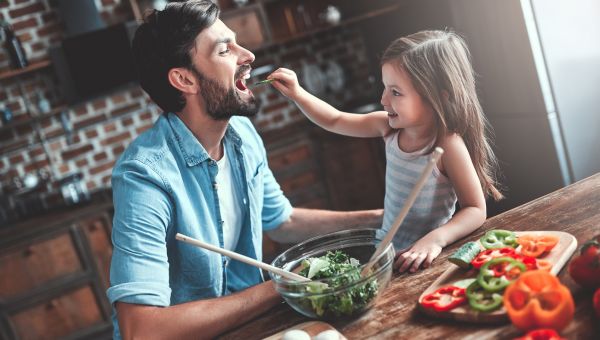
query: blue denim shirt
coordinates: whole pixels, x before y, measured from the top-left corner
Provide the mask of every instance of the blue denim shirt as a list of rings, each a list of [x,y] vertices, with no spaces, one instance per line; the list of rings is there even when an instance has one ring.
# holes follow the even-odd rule
[[[113,198],[115,210],[112,237],[114,247],[110,272],[111,287],[106,291],[111,305],[118,301],[143,305],[167,306],[205,298],[217,297],[247,288],[263,281],[262,274],[259,269],[206,250],[176,241],[175,234],[180,233],[223,247],[223,232],[215,181],[218,167],[192,133],[174,113],[166,113],[159,118],[153,127],[134,140],[115,165],[112,176]],[[248,118],[232,117],[224,137],[224,147],[231,163],[233,186],[240,195],[243,214],[243,225],[235,251],[261,261],[263,230],[275,229],[290,216],[292,209],[268,167],[264,144]],[[112,314],[116,338],[120,338],[115,313]]]

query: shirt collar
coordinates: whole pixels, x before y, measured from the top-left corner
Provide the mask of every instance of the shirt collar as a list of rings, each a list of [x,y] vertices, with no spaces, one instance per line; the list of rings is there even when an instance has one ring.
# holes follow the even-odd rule
[[[209,154],[187,126],[183,122],[176,114],[170,112],[166,114],[170,126],[185,161],[188,166],[195,166],[210,158]],[[229,122],[224,138],[225,141],[231,141],[238,149],[241,145],[242,141],[239,135]]]

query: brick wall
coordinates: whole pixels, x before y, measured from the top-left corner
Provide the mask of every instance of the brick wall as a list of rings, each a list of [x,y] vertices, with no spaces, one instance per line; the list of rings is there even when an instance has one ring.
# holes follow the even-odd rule
[[[39,194],[51,206],[60,202],[57,180],[71,173],[78,171],[82,173],[88,189],[92,192],[109,187],[112,166],[132,139],[151,126],[161,112],[138,86],[131,86],[91,101],[67,108],[64,114],[73,127],[73,134],[67,137],[61,123],[60,114],[39,120],[42,132],[48,141],[47,145],[50,152],[50,160],[46,155],[31,124],[21,124],[0,129],[0,195],[5,197],[16,191],[15,180],[19,182],[28,172],[43,176],[50,173],[51,177],[39,190]],[[357,101],[357,93],[372,97],[372,86],[366,81],[368,68],[363,40],[359,33],[350,26],[338,28],[255,52],[256,58],[255,67],[267,64],[288,67],[299,71],[300,80],[303,61],[312,63],[324,68],[329,60],[336,60],[343,68],[347,85],[340,91],[328,90],[320,96],[334,105],[343,107]],[[30,62],[49,59],[47,49],[62,39],[63,25],[54,0],[0,0],[0,18],[9,21],[15,28]],[[36,103],[40,94],[49,99],[53,107],[60,107],[62,103],[52,66],[25,75],[0,81],[0,102],[11,109],[14,115],[13,124],[37,114]],[[270,86],[264,86],[253,91],[261,99],[263,106],[254,121],[260,131],[276,129],[304,119],[298,109]],[[96,0],[96,5],[107,25],[133,19],[127,0]],[[9,69],[8,55],[4,49],[0,49],[0,71]]]

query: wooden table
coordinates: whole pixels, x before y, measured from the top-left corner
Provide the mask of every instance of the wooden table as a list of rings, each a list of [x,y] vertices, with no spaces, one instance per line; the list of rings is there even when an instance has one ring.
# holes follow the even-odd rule
[[[576,237],[579,244],[577,254],[581,245],[587,240],[600,233],[600,173],[489,219],[484,224],[476,233],[446,248],[430,268],[413,274],[394,275],[391,283],[372,309],[361,317],[350,322],[331,323],[349,339],[370,339],[375,338],[400,339],[510,339],[524,334],[509,323],[504,325],[484,325],[434,319],[421,314],[416,307],[417,298],[437,277],[451,265],[446,259],[451,254],[466,241],[478,240],[487,230],[500,228],[517,231],[542,230],[553,230],[569,232]],[[576,310],[574,319],[560,335],[570,339],[600,339],[600,320],[594,316],[592,304],[592,292],[583,290],[572,280],[567,272],[568,262],[559,275],[561,282],[569,287],[575,300]],[[230,332],[223,335],[222,339],[260,339],[307,320],[284,303],[274,308],[267,313]]]

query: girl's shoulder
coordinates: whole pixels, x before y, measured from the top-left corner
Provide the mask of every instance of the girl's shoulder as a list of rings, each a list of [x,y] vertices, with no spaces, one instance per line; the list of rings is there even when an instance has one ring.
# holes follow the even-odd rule
[[[456,133],[448,133],[436,144],[444,150],[442,157],[438,160],[438,168],[442,174],[447,175],[445,163],[449,162],[453,162],[466,156],[468,158],[469,156],[467,148],[465,143],[462,137]]]
[[[450,153],[458,151],[466,150],[466,145],[463,139],[459,134],[455,133],[448,133],[437,143],[443,150],[444,148],[445,154]]]

